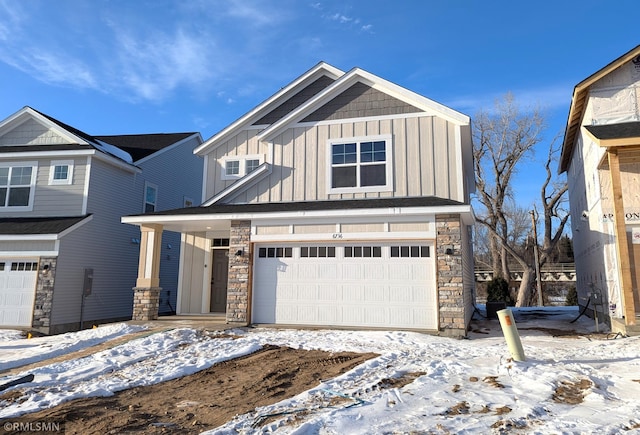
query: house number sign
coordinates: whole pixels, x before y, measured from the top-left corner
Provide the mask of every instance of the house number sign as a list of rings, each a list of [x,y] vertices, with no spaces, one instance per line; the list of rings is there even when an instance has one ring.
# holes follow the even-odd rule
[[[341,233],[334,233],[332,237],[334,238],[332,239],[343,239],[343,234]]]

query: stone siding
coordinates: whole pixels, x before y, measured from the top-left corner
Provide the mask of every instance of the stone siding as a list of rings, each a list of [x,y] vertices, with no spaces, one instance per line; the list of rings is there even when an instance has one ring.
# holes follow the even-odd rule
[[[461,233],[461,224],[459,215],[438,215],[436,219],[437,286],[438,290],[439,329],[442,334],[450,336],[465,336],[467,329],[465,311],[462,256]]]
[[[32,327],[37,330],[44,333],[49,333],[51,322],[52,303],[57,263],[57,257],[41,257],[39,260],[34,309],[33,314]]]
[[[235,323],[248,324],[250,321],[248,308],[249,304],[250,258],[250,248],[251,222],[247,220],[231,222],[229,249],[229,264],[227,294],[227,300],[226,319],[228,323]]]
[[[132,320],[143,321],[155,320],[158,318],[159,296],[163,288],[157,287],[134,287],[133,311]]]

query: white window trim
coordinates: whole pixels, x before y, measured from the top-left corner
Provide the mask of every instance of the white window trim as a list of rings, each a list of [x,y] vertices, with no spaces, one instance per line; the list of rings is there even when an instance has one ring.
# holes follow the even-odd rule
[[[222,158],[221,161],[222,168],[221,175],[221,180],[235,180],[244,177],[247,173],[247,160],[258,160],[260,166],[265,162],[264,154],[254,154],[252,155],[245,155],[227,156]],[[239,174],[227,175],[226,172],[226,166],[229,161],[240,161]]]
[[[147,202],[147,190],[149,187],[154,189],[156,194],[155,197],[155,202],[153,203],[154,208],[153,212],[158,210],[158,186],[154,184],[149,182],[145,182],[145,184],[143,194],[143,205],[142,209],[143,213],[147,213],[146,208],[147,204],[152,204]]]
[[[49,173],[49,185],[68,185],[72,184],[74,165],[74,160],[55,160],[51,162]],[[67,178],[58,180],[54,179],[54,172],[56,166],[67,166],[68,169]]]
[[[6,168],[7,167],[11,168],[14,167],[31,167],[32,169],[30,184],[30,188],[28,204],[27,206],[0,206],[0,212],[16,212],[31,211],[33,210],[35,189],[38,169],[38,161],[29,161],[27,162],[8,162],[0,163],[0,167]]]
[[[375,135],[373,136],[365,136],[329,139],[326,144],[327,166],[327,192],[330,194],[353,193],[382,192],[393,191],[393,154],[392,149],[393,147],[391,135]],[[381,186],[353,187],[348,187],[332,188],[332,145],[336,144],[353,143],[357,143],[358,159],[356,164],[359,169],[360,165],[360,142],[380,141],[384,140],[386,144],[385,150],[386,162],[386,184]]]

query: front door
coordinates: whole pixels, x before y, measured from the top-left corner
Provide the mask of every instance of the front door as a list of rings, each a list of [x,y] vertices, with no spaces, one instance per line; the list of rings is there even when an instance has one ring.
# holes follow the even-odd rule
[[[226,313],[228,271],[228,259],[229,251],[226,249],[213,249],[213,262],[211,288],[210,307],[210,312],[221,313]]]

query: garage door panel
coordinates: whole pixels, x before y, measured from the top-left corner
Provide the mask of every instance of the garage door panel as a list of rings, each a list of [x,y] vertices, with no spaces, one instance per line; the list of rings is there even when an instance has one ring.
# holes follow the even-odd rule
[[[0,326],[12,326],[27,327],[31,326],[35,296],[35,290],[37,278],[37,262],[33,260],[26,261],[22,259],[14,261],[10,260],[0,260],[2,267],[0,270]]]
[[[377,257],[355,257],[356,252],[364,254],[367,250],[352,250],[353,257],[345,257],[346,248],[336,243],[334,248],[335,256],[321,257],[313,255],[316,251],[309,244],[303,252],[300,244],[289,245],[293,254],[290,258],[255,258],[253,321],[257,323],[268,323],[351,326],[399,327],[429,329],[437,329],[436,286],[434,276],[435,266],[433,258],[426,256],[417,257],[405,256],[405,252],[421,252],[416,246],[426,246],[425,252],[429,252],[428,244],[405,242],[410,248],[398,248],[393,258],[390,246],[399,242],[389,242],[367,251],[372,253],[377,248]],[[286,262],[286,268],[279,268],[275,275],[268,264],[281,261]],[[273,245],[265,244],[258,246],[268,248]],[[348,246],[357,246],[354,242]]]

